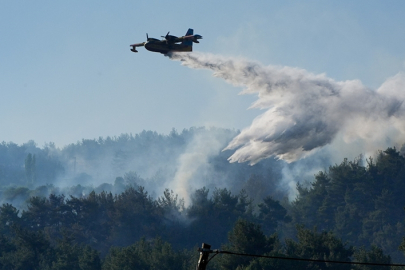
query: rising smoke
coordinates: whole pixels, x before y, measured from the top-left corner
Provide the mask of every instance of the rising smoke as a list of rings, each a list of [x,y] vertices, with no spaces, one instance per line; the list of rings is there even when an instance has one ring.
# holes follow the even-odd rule
[[[323,148],[328,149],[330,153],[335,153],[337,159],[342,158],[341,149],[349,149],[357,151],[357,155],[372,153],[379,149],[383,149],[389,146],[398,146],[405,142],[405,107],[403,103],[405,96],[405,75],[400,73],[389,79],[379,88],[375,91],[366,87],[358,80],[336,81],[323,74],[313,74],[303,69],[289,67],[265,66],[259,63],[237,58],[225,58],[217,55],[193,52],[192,54],[176,53],[168,55],[171,59],[181,61],[184,66],[196,69],[208,69],[213,71],[215,76],[223,79],[234,86],[243,87],[241,94],[257,94],[258,98],[250,107],[267,110],[255,119],[250,126],[246,128],[231,141],[224,150],[237,149],[229,158],[229,162],[248,162],[252,165],[267,157],[275,157],[289,162],[293,162],[308,156]]]
[[[368,89],[359,80],[345,81],[336,81],[323,74],[316,75],[302,69],[288,67],[266,66],[256,62],[193,52],[192,54],[170,54],[171,59],[180,61],[189,68],[213,70],[215,76],[243,89],[241,94],[253,94],[259,97],[250,108],[266,110],[241,132],[219,129],[193,128],[180,134],[173,132],[167,137],[150,131],[134,135],[123,134],[119,137],[94,140],[83,140],[59,150],[53,145],[41,150],[32,143],[22,146],[17,156],[25,156],[29,153],[37,155],[38,175],[36,185],[43,185],[32,191],[45,196],[49,193],[84,196],[93,190],[100,192],[104,190],[120,193],[126,187],[121,184],[123,180],[132,185],[144,187],[154,199],[161,196],[166,188],[172,189],[189,206],[194,190],[205,187],[213,191],[217,188],[227,188],[235,194],[245,188],[251,197],[258,201],[269,195],[280,199],[286,195],[293,200],[297,194],[296,183],[311,182],[318,170],[326,170],[329,165],[340,162],[345,158],[352,160],[361,154],[367,157],[388,147],[401,146],[405,141],[404,101],[405,97],[405,75],[400,73],[388,79],[376,90]],[[25,204],[25,198],[34,194],[26,188],[15,188],[9,192],[3,192],[1,202]],[[7,147],[3,145],[4,160],[14,160],[8,154]]]
[[[190,198],[193,191],[200,188],[213,186],[219,188],[229,186],[222,174],[220,178],[221,182],[218,181],[217,177],[213,177],[214,171],[209,161],[210,158],[217,155],[230,139],[229,132],[213,129],[202,129],[194,135],[190,142],[188,142],[185,150],[177,159],[176,172],[174,176],[166,185],[172,187],[180,197],[184,199],[186,207],[190,204]]]

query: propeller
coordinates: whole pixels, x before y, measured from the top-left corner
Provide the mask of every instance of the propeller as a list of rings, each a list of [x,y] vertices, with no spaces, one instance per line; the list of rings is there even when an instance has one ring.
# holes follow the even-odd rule
[[[170,31],[165,35],[167,36],[161,36],[162,38],[166,38],[167,39],[170,32]]]

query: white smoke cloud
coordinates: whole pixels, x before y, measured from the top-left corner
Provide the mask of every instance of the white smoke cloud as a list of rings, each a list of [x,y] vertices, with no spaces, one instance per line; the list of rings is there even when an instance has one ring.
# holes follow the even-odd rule
[[[208,161],[210,157],[217,155],[221,150],[229,139],[229,138],[225,132],[217,131],[214,129],[209,130],[201,129],[195,133],[192,139],[188,144],[184,152],[177,158],[177,169],[174,178],[168,183],[165,185],[172,187],[176,192],[184,201],[187,207],[190,203],[190,196],[193,191],[200,188],[210,186],[210,180],[206,176],[210,174],[211,170],[211,166]],[[216,186],[220,187],[222,183],[216,183]]]
[[[333,145],[335,139],[339,138],[336,148],[342,140],[347,144],[354,143],[361,146],[360,152],[374,151],[398,144],[402,144],[405,140],[405,123],[404,119],[405,109],[403,102],[405,98],[405,75],[400,73],[389,79],[379,88],[375,91],[364,86],[359,80],[341,81],[336,81],[323,74],[314,74],[302,69],[289,67],[265,66],[259,63],[235,58],[225,58],[220,56],[193,52],[194,53],[174,53],[168,56],[172,59],[181,61],[183,65],[191,68],[212,70],[215,76],[223,79],[232,85],[243,87],[241,94],[257,94],[258,100],[252,104],[251,108],[265,109],[265,112],[253,120],[252,124],[233,139],[224,150],[237,149],[229,159],[230,162],[248,162],[253,165],[263,159],[273,156],[288,162],[292,162],[309,155],[327,145]]]

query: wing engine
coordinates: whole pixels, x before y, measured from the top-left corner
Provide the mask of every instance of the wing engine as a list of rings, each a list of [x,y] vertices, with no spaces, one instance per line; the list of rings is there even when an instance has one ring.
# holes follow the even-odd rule
[[[170,31],[165,35],[167,36],[163,36],[161,37],[165,39],[167,44],[173,44],[181,41],[179,39],[177,36],[169,35]]]

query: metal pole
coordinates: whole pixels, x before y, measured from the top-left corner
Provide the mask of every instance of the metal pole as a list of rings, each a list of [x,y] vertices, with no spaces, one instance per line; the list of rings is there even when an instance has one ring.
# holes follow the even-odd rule
[[[211,245],[204,243],[202,244],[202,248],[199,249],[200,253],[200,255],[196,269],[197,270],[205,270],[208,263],[208,258],[209,254],[213,251],[210,250],[211,246]]]

